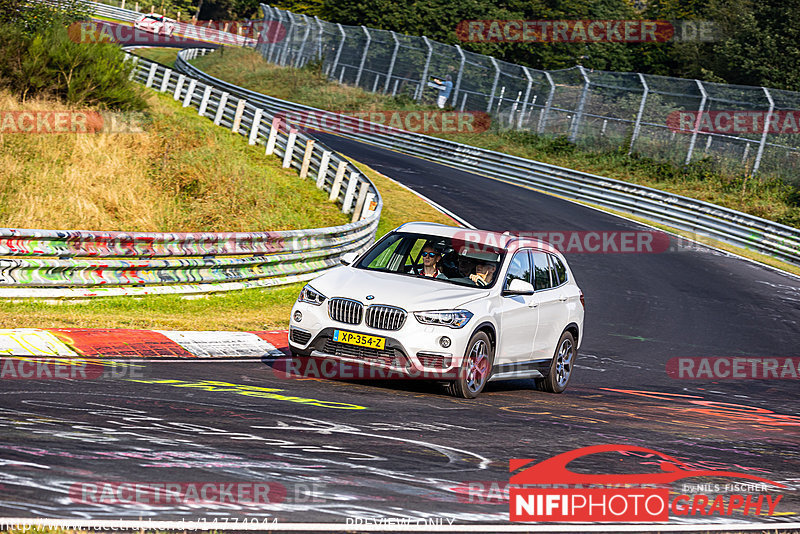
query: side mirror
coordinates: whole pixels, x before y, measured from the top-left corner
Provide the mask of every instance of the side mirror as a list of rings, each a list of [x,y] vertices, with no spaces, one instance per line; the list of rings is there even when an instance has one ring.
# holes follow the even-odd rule
[[[532,284],[528,282],[518,279],[513,279],[508,285],[503,292],[503,295],[530,295],[534,294],[534,288]]]
[[[354,252],[350,252],[345,254],[340,257],[340,263],[343,265],[348,266],[352,264],[355,260],[357,258],[358,254]]]

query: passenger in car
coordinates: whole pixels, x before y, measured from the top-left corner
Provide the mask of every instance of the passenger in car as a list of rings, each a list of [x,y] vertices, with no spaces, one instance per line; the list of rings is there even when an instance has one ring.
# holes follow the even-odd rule
[[[495,263],[479,262],[475,266],[475,274],[469,276],[469,278],[479,286],[486,286],[491,285],[496,268]]]
[[[475,266],[475,260],[466,256],[460,255],[458,257],[458,270],[460,275],[466,278],[473,274],[473,270]]]

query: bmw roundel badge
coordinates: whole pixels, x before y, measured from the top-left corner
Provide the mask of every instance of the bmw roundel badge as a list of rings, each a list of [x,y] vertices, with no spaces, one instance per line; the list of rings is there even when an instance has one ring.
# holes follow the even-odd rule
[[[375,298],[374,295],[367,295],[366,298],[366,300],[373,300]]]

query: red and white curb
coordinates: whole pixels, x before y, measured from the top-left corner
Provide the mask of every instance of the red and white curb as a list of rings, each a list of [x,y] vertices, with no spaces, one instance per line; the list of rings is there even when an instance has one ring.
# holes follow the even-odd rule
[[[73,357],[160,358],[230,358],[253,357],[284,357],[288,352],[288,330],[250,332],[137,330],[121,329],[47,329],[25,328],[21,329],[0,329],[0,356]]]

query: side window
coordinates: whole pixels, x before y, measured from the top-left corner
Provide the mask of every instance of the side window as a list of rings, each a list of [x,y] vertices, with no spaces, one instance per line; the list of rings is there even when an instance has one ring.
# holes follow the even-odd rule
[[[534,286],[535,290],[547,289],[553,287],[551,280],[551,268],[548,262],[548,254],[541,252],[534,252],[532,253],[534,265]]]
[[[554,268],[555,274],[558,280],[554,285],[559,285],[565,283],[567,280],[567,274],[566,269],[562,261],[558,257],[554,255],[550,255],[551,264]]]
[[[505,284],[508,286],[512,280],[518,279],[531,283],[531,271],[530,258],[527,250],[522,250],[517,252],[516,252],[511,261],[507,272]]]

